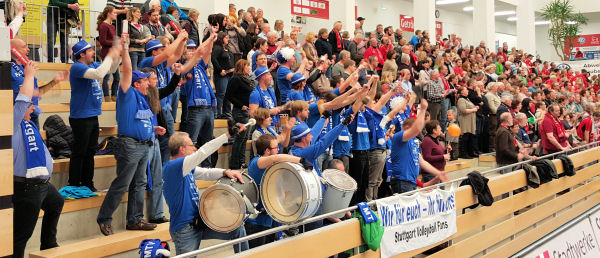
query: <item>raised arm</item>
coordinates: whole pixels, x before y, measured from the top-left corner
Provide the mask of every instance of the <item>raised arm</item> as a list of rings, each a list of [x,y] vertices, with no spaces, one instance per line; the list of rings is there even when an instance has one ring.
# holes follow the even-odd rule
[[[168,67],[172,65],[178,61],[182,56],[185,48],[186,48],[186,44],[187,32],[185,31],[181,31],[183,32],[179,33],[184,35],[178,35],[178,39],[183,38],[181,39],[183,40],[179,41],[179,45],[175,48],[174,53],[174,54],[169,56],[167,60],[167,65]]]
[[[164,51],[160,54],[155,57],[152,64],[153,67],[158,65],[166,61],[169,62],[169,58],[172,58],[176,53],[177,48],[180,46],[182,41],[184,41],[184,37],[187,38],[187,32],[183,31],[183,32],[179,34],[177,38],[173,43],[166,47]],[[169,67],[172,63],[171,64],[167,63]]]
[[[427,111],[428,104],[426,100],[425,99],[421,99],[420,108],[416,119],[413,125],[407,130],[404,132],[402,140],[405,142],[409,140],[409,139],[417,136],[423,129],[426,111]]]
[[[208,142],[203,145],[194,153],[185,157],[183,162],[183,166],[182,170],[184,177],[188,173],[204,160],[211,155],[220,148],[223,144],[227,143],[228,139],[227,134],[223,134],[218,137]]]
[[[119,57],[121,54],[120,50],[116,47],[111,47],[107,55],[99,67],[95,68],[91,68],[87,69],[83,76],[85,79],[102,80],[105,76],[105,75],[114,70],[112,69],[118,67],[120,61]]]
[[[118,47],[120,47],[122,59],[122,77],[120,83],[121,88],[124,93],[128,92],[127,91],[130,87],[132,83],[132,64],[128,51],[129,50],[121,46]],[[121,41],[121,44],[128,40],[124,36]]]
[[[25,75],[23,83],[20,89],[19,94],[22,94],[27,96],[30,98],[32,98],[34,94],[34,84],[35,76],[37,72],[38,68],[37,67],[33,61],[30,61],[25,67]]]

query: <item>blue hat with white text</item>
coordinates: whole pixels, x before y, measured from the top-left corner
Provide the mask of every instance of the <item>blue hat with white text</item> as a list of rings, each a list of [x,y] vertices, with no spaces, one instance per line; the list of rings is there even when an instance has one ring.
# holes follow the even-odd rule
[[[88,49],[92,48],[92,47],[87,41],[83,40],[81,40],[81,41],[77,43],[72,47],[73,55],[73,59],[76,60],[79,58],[79,55]]]
[[[148,53],[152,51],[166,46],[162,45],[159,40],[155,39],[154,40],[150,40],[150,41],[146,43],[146,53]]]

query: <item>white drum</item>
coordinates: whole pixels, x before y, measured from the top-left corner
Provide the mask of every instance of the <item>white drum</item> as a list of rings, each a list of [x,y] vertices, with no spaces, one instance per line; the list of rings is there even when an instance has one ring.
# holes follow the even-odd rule
[[[237,229],[247,219],[248,215],[256,213],[255,207],[258,203],[259,199],[258,187],[252,178],[246,174],[242,174],[244,184],[242,184],[235,179],[231,179],[227,177],[223,177],[216,181],[216,183],[206,189],[201,195],[199,205],[199,213],[204,223],[210,228],[218,232],[227,233]]]
[[[276,221],[282,223],[293,223],[313,216],[317,211],[321,203],[322,191],[320,180],[315,171],[307,171],[299,164],[287,162],[283,162],[274,164],[266,170],[262,178],[260,193],[263,205],[268,214]]]
[[[343,209],[348,207],[354,193],[357,189],[357,183],[351,176],[344,172],[336,169],[327,169],[322,172],[322,175],[326,182],[325,187],[325,192],[323,198],[323,214]],[[341,219],[345,213],[334,214],[334,216]]]

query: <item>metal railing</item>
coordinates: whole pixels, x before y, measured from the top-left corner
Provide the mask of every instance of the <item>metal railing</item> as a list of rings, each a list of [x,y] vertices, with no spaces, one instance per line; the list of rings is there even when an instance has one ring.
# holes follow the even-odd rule
[[[175,258],[189,257],[213,251],[224,247],[237,245],[241,248],[241,243],[250,240],[265,236],[293,228],[302,227],[306,224],[332,217],[337,214],[354,211],[357,210],[357,206],[352,206],[347,208],[312,217],[302,221],[293,224],[285,225],[273,228],[257,233],[211,246],[201,249],[182,254],[178,254]],[[443,182],[438,184],[395,195],[411,195],[423,191],[432,190],[436,188],[450,186],[458,187],[458,184],[469,177],[464,176],[447,182]],[[598,142],[594,142],[579,146],[567,151],[562,151],[538,157],[538,159],[553,158],[562,154],[572,154],[598,146]],[[496,172],[511,170],[513,171],[521,169],[523,165],[532,162],[532,160],[527,160],[485,171],[481,173],[483,176]],[[377,199],[366,203],[371,207],[375,207]],[[390,196],[377,200],[385,200],[394,197]]]
[[[96,46],[95,39],[98,35],[96,28],[96,20],[100,12],[89,10],[89,7],[82,7],[76,12],[79,16],[79,25],[72,27],[67,23],[68,14],[63,8],[38,4],[28,3],[27,6],[28,14],[16,37],[24,40],[30,49],[29,59],[39,62],[60,62],[67,63],[72,62],[71,58],[71,47],[82,39],[88,41],[91,45]]]

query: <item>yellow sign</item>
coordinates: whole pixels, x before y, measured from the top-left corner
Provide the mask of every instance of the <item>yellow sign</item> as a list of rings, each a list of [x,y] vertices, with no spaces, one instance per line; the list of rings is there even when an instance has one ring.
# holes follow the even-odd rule
[[[27,10],[28,14],[20,30],[20,37],[24,39],[29,44],[41,45],[47,41],[47,22],[49,22],[47,18],[48,6],[49,0],[23,0],[27,5]],[[85,25],[84,39],[89,37],[90,33],[90,24],[96,21],[90,21],[90,0],[79,0],[80,12],[80,20],[81,18],[81,12],[84,12],[85,17]],[[58,42],[58,36],[55,42]]]

